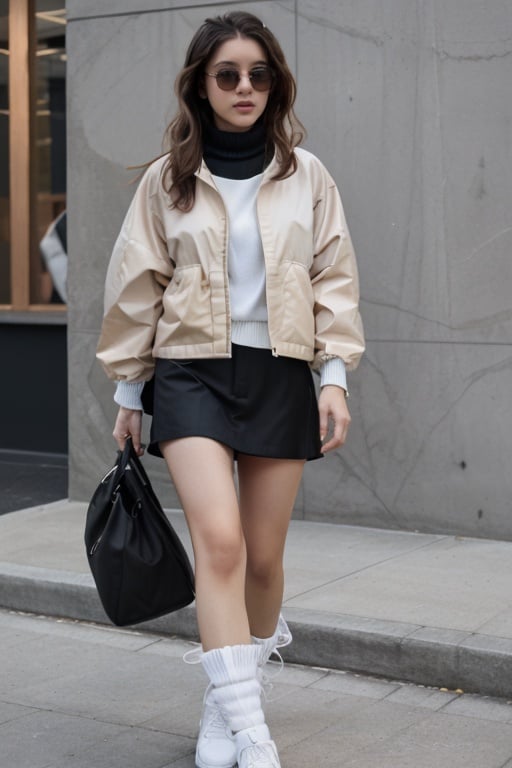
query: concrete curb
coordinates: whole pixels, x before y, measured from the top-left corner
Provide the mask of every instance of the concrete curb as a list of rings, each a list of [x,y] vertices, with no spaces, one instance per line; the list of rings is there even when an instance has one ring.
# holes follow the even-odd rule
[[[452,630],[430,628],[417,625],[291,608],[287,609],[285,604],[284,611],[295,641],[283,651],[283,658],[288,662],[343,670],[432,686],[443,687],[494,696],[512,698],[512,639]],[[91,575],[0,562],[0,607],[32,613],[111,625],[99,601]],[[190,606],[170,615],[136,626],[138,630],[182,637],[197,640],[197,628],[194,608]]]

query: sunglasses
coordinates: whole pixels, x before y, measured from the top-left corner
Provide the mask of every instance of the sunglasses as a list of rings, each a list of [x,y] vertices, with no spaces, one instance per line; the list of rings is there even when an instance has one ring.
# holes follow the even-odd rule
[[[268,67],[256,67],[248,72],[249,79],[254,90],[263,92],[270,89],[274,78],[274,72]],[[236,89],[241,79],[241,75],[238,70],[231,68],[224,68],[215,73],[204,73],[208,76],[216,78],[217,84],[220,89],[226,91],[230,91]]]

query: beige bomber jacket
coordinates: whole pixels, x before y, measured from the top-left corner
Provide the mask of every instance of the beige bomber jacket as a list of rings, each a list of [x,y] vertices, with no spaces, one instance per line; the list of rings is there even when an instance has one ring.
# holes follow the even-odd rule
[[[231,357],[229,288],[227,271],[228,223],[224,202],[204,161],[197,173],[195,205],[188,214],[170,208],[170,199],[161,184],[166,155],[149,166],[135,194],[114,247],[107,274],[105,293],[105,310],[97,355],[110,378],[130,382],[146,381],[152,376],[155,357],[170,359]],[[257,212],[265,260],[268,325],[273,354],[307,360],[316,369],[329,357],[342,357],[348,370],[355,369],[364,350],[363,330],[358,308],[359,292],[357,268],[353,249],[337,187],[320,160],[300,147],[296,152],[298,171],[279,182],[271,179],[277,167],[275,158],[264,172],[257,200]]]

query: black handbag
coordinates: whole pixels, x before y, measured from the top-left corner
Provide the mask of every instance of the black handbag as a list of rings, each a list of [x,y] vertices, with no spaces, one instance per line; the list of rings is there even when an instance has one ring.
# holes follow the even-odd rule
[[[188,556],[179,538],[165,514],[155,494],[145,471],[128,437],[123,451],[118,452],[116,464],[103,478],[93,495],[87,510],[84,540],[89,564],[105,612],[112,622],[119,626],[131,625],[170,613],[194,601],[194,576]]]

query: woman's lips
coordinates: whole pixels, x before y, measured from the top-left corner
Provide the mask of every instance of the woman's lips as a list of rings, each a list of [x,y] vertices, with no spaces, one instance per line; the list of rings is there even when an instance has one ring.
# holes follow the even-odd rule
[[[254,108],[254,104],[251,102],[239,102],[234,105],[234,107],[237,111],[244,112],[249,112]]]

